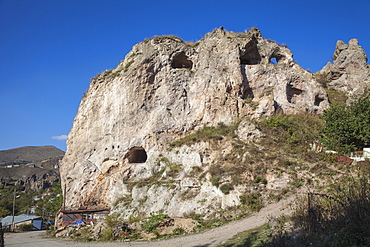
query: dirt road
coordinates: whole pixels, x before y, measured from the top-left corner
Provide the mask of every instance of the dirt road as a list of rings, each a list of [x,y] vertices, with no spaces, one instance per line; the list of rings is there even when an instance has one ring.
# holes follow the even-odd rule
[[[236,234],[243,231],[255,228],[264,224],[267,222],[269,217],[276,217],[285,214],[290,214],[291,210],[289,204],[293,201],[295,197],[291,197],[286,200],[282,200],[277,203],[271,204],[264,208],[259,212],[247,218],[237,221],[232,222],[223,226],[206,231],[199,234],[185,236],[162,241],[142,242],[102,242],[82,243],[74,241],[50,238],[45,238],[45,232],[41,231],[37,232],[15,233],[16,234],[10,233],[5,234],[5,247],[57,247],[62,246],[101,247],[116,247],[120,246],[151,247],[165,246],[192,247],[207,247],[216,246],[224,242]]]

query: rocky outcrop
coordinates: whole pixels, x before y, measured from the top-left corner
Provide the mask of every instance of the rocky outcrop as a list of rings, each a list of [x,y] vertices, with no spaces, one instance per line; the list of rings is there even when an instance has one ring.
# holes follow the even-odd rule
[[[211,180],[208,170],[211,163],[217,158],[217,154],[201,155],[205,150],[213,150],[212,144],[204,142],[172,148],[169,144],[178,138],[206,126],[215,126],[221,122],[228,125],[239,119],[244,119],[236,132],[242,141],[249,141],[262,135],[249,120],[269,116],[279,111],[293,114],[302,111],[320,113],[329,106],[326,93],[309,72],[303,69],[294,62],[291,50],[272,41],[262,38],[260,31],[255,28],[245,33],[226,32],[220,27],[195,43],[186,43],[177,37],[169,36],[158,37],[136,44],[122,62],[113,70],[104,72],[93,79],[88,90],[82,100],[67,141],[67,151],[60,168],[62,182],[66,187],[65,208],[92,207],[109,207],[127,217],[131,215],[144,214],[160,210],[172,216],[179,216],[195,210],[202,213],[238,204],[240,192],[236,189],[229,193],[223,193]],[[192,176],[195,172],[204,173],[202,177]],[[229,149],[225,146],[224,153]]]
[[[337,42],[333,57],[333,63],[329,62],[327,64],[320,72],[320,74],[325,75],[328,88],[340,91],[346,92],[349,97],[357,97],[362,95],[369,89],[370,81],[370,67],[367,63],[368,59],[365,52],[362,47],[358,45],[358,39],[352,39],[346,44],[340,40]]]
[[[16,165],[15,167],[7,168],[0,168],[0,182],[5,188],[9,185],[17,185],[19,189],[28,191],[30,190],[37,191],[51,187],[55,183],[60,182],[59,164],[63,156],[57,156],[52,158],[38,162],[25,165]]]

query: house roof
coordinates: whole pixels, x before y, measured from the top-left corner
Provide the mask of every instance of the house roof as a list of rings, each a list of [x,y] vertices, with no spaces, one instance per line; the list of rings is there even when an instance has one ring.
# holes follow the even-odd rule
[[[108,211],[109,213],[110,209],[108,208],[99,208],[101,209],[96,208],[94,209],[87,209],[71,210],[63,210],[59,211],[65,214],[69,214],[82,213],[90,213],[99,212]]]
[[[41,216],[32,215],[26,214],[21,214],[23,215],[15,216],[14,215],[14,220],[15,224],[16,224],[27,221],[41,218]],[[1,219],[2,225],[4,226],[8,226],[12,224],[12,216],[6,216],[6,217]]]

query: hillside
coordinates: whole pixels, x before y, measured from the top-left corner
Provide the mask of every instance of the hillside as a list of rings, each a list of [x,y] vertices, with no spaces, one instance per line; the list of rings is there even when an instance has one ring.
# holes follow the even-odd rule
[[[4,151],[0,151],[1,158],[4,162],[0,168],[0,217],[8,216],[12,211],[12,202],[15,189],[17,193],[17,206],[15,210],[15,214],[28,213],[32,210],[37,210],[33,212],[40,215],[43,214],[53,218],[53,214],[60,208],[62,198],[58,196],[61,194],[60,187],[60,183],[59,164],[64,155],[64,152],[52,146],[45,146],[43,147],[23,147]],[[33,198],[38,198],[37,202]]]
[[[369,74],[364,53],[356,40],[351,40],[346,50],[336,48],[337,58],[344,63],[336,63],[315,75],[303,69],[294,61],[292,52],[286,47],[263,37],[260,31],[254,28],[244,33],[228,32],[219,27],[196,43],[187,43],[174,36],[155,37],[135,45],[115,69],[103,72],[92,79],[89,89],[83,97],[67,142],[68,150],[61,163],[61,182],[66,195],[65,199],[66,214],[79,209],[110,209],[111,214],[106,224],[130,224],[126,230],[143,232],[142,239],[146,239],[166,235],[163,225],[171,225],[174,218],[190,218],[204,227],[219,226],[226,222],[248,216],[252,212],[300,191],[329,194],[334,181],[342,181],[349,172],[355,173],[358,167],[336,162],[336,156],[327,156],[321,138],[332,130],[322,131],[326,124],[322,116],[332,109],[329,102],[351,102],[347,98],[367,91],[367,80],[363,84],[357,83],[358,73],[350,73],[353,64],[360,64],[366,79]],[[345,77],[365,89],[346,92],[330,83],[337,69],[348,65],[348,71],[344,70],[334,78]],[[57,226],[64,224],[62,211],[57,218]],[[338,113],[345,112],[347,108],[345,104],[338,106]],[[344,138],[349,126],[342,126],[343,134]],[[122,226],[118,233],[139,236],[131,232],[122,233]],[[369,120],[368,112],[364,110],[364,119]],[[109,238],[108,230],[100,236]],[[356,52],[357,56],[348,56],[352,52]]]
[[[53,146],[28,146],[24,147],[21,147],[13,149],[5,150],[0,151],[0,165],[2,164],[14,162],[17,163],[28,163],[42,161],[50,158],[53,157],[64,155],[63,151]]]
[[[148,193],[148,200],[137,209],[148,215],[153,211],[161,209],[172,215],[181,216],[194,208],[194,201],[189,198],[182,208],[177,207],[183,192],[193,187],[198,187],[204,193],[199,200],[208,197],[216,201],[196,205],[199,212],[208,211],[211,205],[219,204],[225,207],[239,203],[238,194],[224,195],[214,188],[207,174],[205,182],[190,176],[191,171],[198,167],[206,172],[210,164],[217,162],[218,154],[210,144],[202,142],[194,145],[171,150],[170,143],[205,126],[212,128],[222,124],[227,126],[232,125],[239,119],[243,121],[238,128],[238,138],[246,142],[252,139],[260,133],[251,121],[271,116],[279,110],[290,115],[304,110],[310,113],[322,113],[329,105],[326,92],[315,80],[312,74],[300,67],[293,59],[292,52],[286,47],[264,38],[256,27],[245,33],[228,32],[220,28],[208,34],[197,43],[187,43],[176,37],[170,36],[157,37],[142,42],[134,46],[123,61],[114,69],[103,73],[92,79],[89,89],[83,97],[69,135],[67,152],[63,159],[60,170],[62,182],[73,196],[67,197],[66,208],[78,208],[82,206],[111,207],[122,197],[133,195],[132,209],[139,199]],[[178,175],[171,180],[179,182],[177,189],[169,190],[163,185],[151,188],[131,185],[145,179],[159,179],[164,171],[171,168],[172,164],[179,164],[173,167]],[[225,146],[225,153],[231,149]],[[134,214],[129,209],[127,214]]]

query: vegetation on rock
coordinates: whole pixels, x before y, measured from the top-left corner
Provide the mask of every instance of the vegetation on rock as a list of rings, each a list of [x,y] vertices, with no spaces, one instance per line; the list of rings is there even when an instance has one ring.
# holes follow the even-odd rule
[[[356,100],[349,105],[341,104],[334,105],[323,113],[323,118],[326,122],[325,126],[323,130],[324,136],[323,141],[326,146],[330,149],[336,150],[347,154],[354,150],[361,150],[369,145],[370,145],[370,96],[366,95]]]
[[[240,233],[221,245],[223,247],[250,246],[269,247],[282,246],[286,247],[315,246],[337,246],[341,247],[354,246],[370,246],[370,229],[367,224],[370,220],[370,188],[369,183],[370,175],[370,163],[369,161],[358,167],[354,166],[345,168],[342,171],[347,173],[339,179],[326,186],[325,191],[318,193],[309,192],[297,200],[296,199],[295,210],[292,217],[283,217],[271,219],[269,224],[264,225],[255,229]]]

